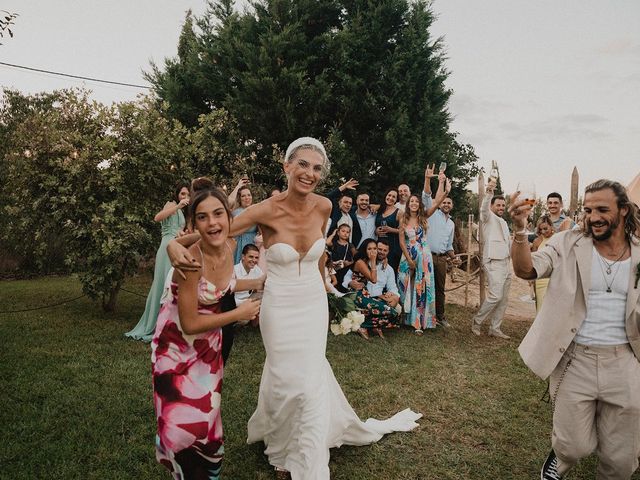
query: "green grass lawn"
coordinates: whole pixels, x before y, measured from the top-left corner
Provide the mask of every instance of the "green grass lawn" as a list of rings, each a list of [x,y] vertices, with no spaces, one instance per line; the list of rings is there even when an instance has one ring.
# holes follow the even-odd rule
[[[379,479],[537,479],[540,464],[550,447],[550,406],[539,401],[545,386],[520,361],[516,348],[527,326],[507,324],[504,330],[514,337],[510,342],[476,337],[469,331],[470,310],[448,305],[451,328],[427,333],[421,338],[404,329],[387,333],[387,341],[376,339],[366,342],[356,335],[329,338],[327,356],[350,403],[361,417],[387,417],[407,407],[425,414],[417,431],[389,435],[373,446],[335,448],[331,453],[332,479],[352,480]],[[124,338],[123,333],[135,325],[144,307],[144,298],[122,292],[117,313],[107,314],[86,298],[49,309],[23,313],[0,314],[0,376],[4,404],[0,410],[0,479],[170,479],[169,473],[155,462],[154,447],[155,420],[152,401],[149,345]],[[226,372],[222,406],[226,439],[223,478],[237,480],[274,478],[260,445],[246,445],[246,423],[255,406],[264,356],[259,331],[245,328],[238,334]],[[0,311],[54,303],[81,293],[79,283],[72,276],[34,280],[0,282]],[[571,479],[586,479],[595,477],[595,458],[589,458],[573,471]],[[146,294],[149,278],[130,279],[125,288]]]

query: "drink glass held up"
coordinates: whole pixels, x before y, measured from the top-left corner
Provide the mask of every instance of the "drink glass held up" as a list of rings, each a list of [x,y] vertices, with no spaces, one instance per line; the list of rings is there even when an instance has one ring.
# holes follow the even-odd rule
[[[517,189],[520,193],[519,198],[525,201],[525,203],[531,206],[534,206],[536,202],[536,194],[535,187],[534,183],[530,182],[520,182]]]

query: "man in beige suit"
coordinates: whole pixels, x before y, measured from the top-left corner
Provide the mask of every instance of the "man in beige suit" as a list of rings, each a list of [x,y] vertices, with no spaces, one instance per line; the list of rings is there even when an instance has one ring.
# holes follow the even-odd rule
[[[531,208],[522,201],[514,199],[510,210],[515,232],[512,253],[515,274],[524,279],[551,278],[543,304],[532,326],[519,347],[520,355],[529,368],[543,379],[550,377],[549,390],[553,407],[552,449],[541,470],[541,480],[561,479],[577,461],[595,451],[599,458],[596,477],[601,480],[629,479],[637,468],[640,451],[640,288],[640,245],[637,235],[640,225],[640,217],[637,206],[630,202],[624,187],[616,181],[600,180],[586,187],[584,199],[584,224],[581,230],[574,229],[555,234],[540,251],[531,254],[524,225]]]
[[[486,193],[481,204],[480,215],[484,243],[482,263],[488,280],[488,293],[483,303],[473,319],[472,332],[476,335],[481,335],[481,324],[490,317],[489,335],[500,338],[506,339],[510,338],[501,331],[501,325],[507,305],[511,278],[510,251],[510,236],[508,227],[506,222],[502,217],[504,213],[506,204],[503,196],[494,196],[495,182],[489,181],[486,188]]]

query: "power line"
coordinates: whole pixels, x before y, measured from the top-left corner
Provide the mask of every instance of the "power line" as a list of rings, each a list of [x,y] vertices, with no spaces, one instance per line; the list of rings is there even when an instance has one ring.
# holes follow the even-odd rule
[[[10,310],[0,311],[0,314],[17,313],[34,311],[38,310],[45,309],[61,305],[77,300],[85,296],[85,294],[82,294],[73,298],[65,300],[55,303],[47,305],[42,306],[23,309]]]
[[[52,71],[30,67],[7,63],[5,62],[0,62],[0,65],[8,66],[9,67],[31,71],[53,75],[56,75],[71,78],[79,79],[108,84],[126,86],[137,88],[146,89],[151,89],[152,87],[146,85],[142,85],[120,82],[107,80],[88,77]]]

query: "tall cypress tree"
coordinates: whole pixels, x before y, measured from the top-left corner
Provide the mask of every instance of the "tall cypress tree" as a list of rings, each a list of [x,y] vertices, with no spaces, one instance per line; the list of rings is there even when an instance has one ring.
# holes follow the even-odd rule
[[[148,76],[160,98],[169,102],[171,114],[190,125],[195,125],[198,113],[225,108],[236,122],[247,141],[257,142],[265,163],[297,136],[310,135],[325,139],[332,160],[334,176],[357,177],[365,188],[381,190],[386,186],[406,182],[416,189],[420,188],[425,164],[446,161],[450,166],[446,172],[463,183],[476,173],[475,155],[471,146],[459,144],[449,128],[450,116],[447,107],[451,92],[444,84],[447,77],[441,40],[432,38],[429,31],[435,17],[427,2],[400,0],[264,0],[252,2],[250,11],[235,13],[229,0],[210,2],[207,12],[196,21],[197,31],[188,15],[181,37],[178,58],[166,61],[164,72],[156,67]]]

